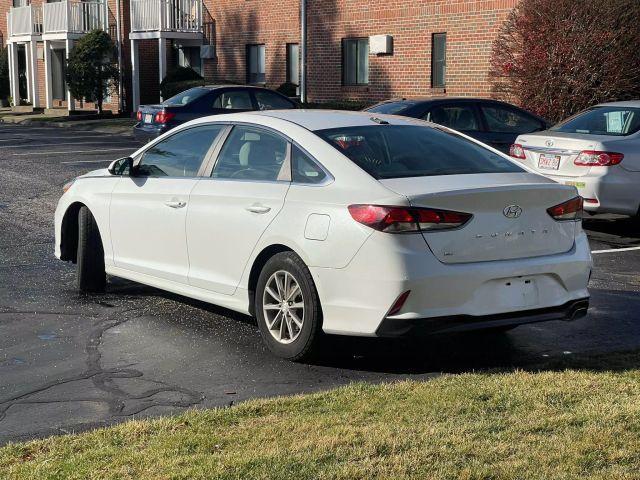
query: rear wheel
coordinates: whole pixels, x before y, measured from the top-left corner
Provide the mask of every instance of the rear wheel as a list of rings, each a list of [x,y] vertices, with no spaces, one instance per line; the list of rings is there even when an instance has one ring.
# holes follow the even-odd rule
[[[302,260],[294,252],[283,252],[275,255],[267,261],[258,279],[255,297],[255,310],[259,328],[264,341],[272,352],[280,357],[295,361],[305,360],[311,357],[321,334],[322,315],[318,295],[311,274]]]
[[[104,291],[106,283],[106,278],[103,247],[98,227],[92,214],[86,206],[82,206],[78,213],[78,237],[77,260],[77,287],[82,292],[100,292]]]

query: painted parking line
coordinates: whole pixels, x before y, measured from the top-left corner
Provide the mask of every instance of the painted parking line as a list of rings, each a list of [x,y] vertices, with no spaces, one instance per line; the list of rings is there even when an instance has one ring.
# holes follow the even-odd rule
[[[39,152],[17,153],[9,153],[9,155],[16,156],[22,156],[45,155],[56,155],[83,154],[99,154],[107,152],[126,151],[132,152],[136,149],[128,146],[127,148],[121,148],[93,150],[87,150],[65,151],[49,151]]]
[[[640,246],[636,247],[627,247],[610,249],[598,250],[591,251],[592,254],[596,254],[613,253],[631,251],[640,250]]]

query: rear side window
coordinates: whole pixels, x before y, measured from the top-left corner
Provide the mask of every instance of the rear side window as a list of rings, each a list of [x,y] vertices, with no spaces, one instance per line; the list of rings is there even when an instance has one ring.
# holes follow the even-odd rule
[[[570,133],[603,135],[620,136],[632,135],[640,130],[640,108],[626,107],[612,107],[597,107],[578,114],[555,126],[551,130]]]
[[[525,134],[541,130],[543,126],[541,122],[531,116],[525,114],[511,108],[498,105],[482,105],[481,103],[480,107],[485,119],[489,132],[504,133]]]
[[[253,110],[253,106],[249,92],[245,90],[238,90],[236,91],[229,91],[219,94],[215,99],[213,105],[213,109],[238,110]]]
[[[512,162],[454,133],[450,133],[436,128],[402,125],[377,125],[371,126],[350,127],[322,130],[315,132],[376,179],[465,174],[524,172],[524,170]]]
[[[185,105],[192,102],[197,99],[209,93],[211,90],[204,88],[196,87],[182,92],[164,101],[162,104],[166,106],[176,106]]]
[[[296,145],[292,145],[291,159],[292,161],[292,180],[297,183],[314,184],[318,184],[323,182],[327,178],[327,174],[320,168],[318,164]]]
[[[262,90],[257,90],[254,92],[258,107],[261,110],[269,110],[290,109],[294,108],[293,103],[277,94],[270,92]]]
[[[145,152],[138,166],[137,176],[143,176],[195,177],[206,155],[213,143],[224,127],[223,125],[204,125],[183,130],[152,146]]]
[[[235,126],[226,141],[219,155],[211,176],[215,178],[263,181],[275,181],[283,178],[281,174],[286,157],[288,142],[280,136],[258,128],[239,126]],[[285,178],[289,178],[288,171]]]
[[[431,109],[424,118],[428,121],[460,131],[480,131],[479,123],[472,105],[460,105],[458,106],[437,106]]]

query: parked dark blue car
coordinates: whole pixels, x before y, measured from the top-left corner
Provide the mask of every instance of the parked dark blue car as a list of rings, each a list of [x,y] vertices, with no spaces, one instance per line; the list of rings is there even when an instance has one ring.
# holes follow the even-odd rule
[[[134,127],[134,135],[139,141],[146,142],[155,138],[174,127],[190,120],[201,117],[218,114],[257,110],[272,110],[297,108],[297,104],[288,98],[272,90],[260,87],[224,85],[226,86],[208,86],[191,88],[157,105],[141,105],[136,113],[138,122]]]
[[[446,126],[466,134],[505,153],[509,152],[510,145],[515,142],[518,135],[544,130],[551,126],[546,120],[520,108],[504,102],[488,99],[442,97],[444,98],[390,100],[375,105],[365,110],[374,113],[393,114],[422,119]]]

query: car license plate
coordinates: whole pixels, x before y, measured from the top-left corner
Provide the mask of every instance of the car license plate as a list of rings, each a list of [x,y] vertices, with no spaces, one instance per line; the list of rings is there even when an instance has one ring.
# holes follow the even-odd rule
[[[147,123],[152,123],[153,121],[153,115],[151,114],[145,114],[144,117],[144,122]]]
[[[560,155],[555,155],[541,154],[539,158],[538,167],[542,169],[558,170],[560,163]]]

